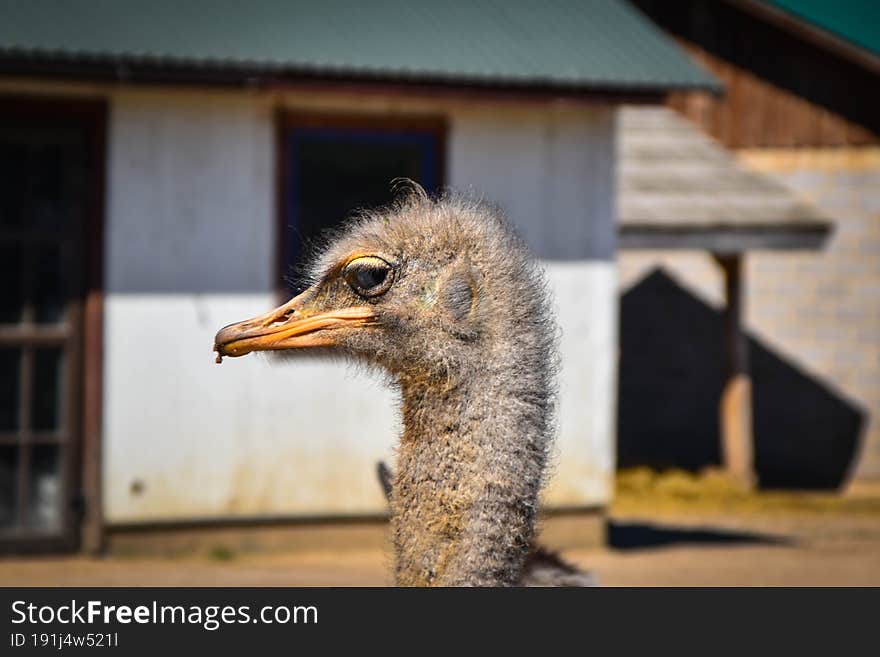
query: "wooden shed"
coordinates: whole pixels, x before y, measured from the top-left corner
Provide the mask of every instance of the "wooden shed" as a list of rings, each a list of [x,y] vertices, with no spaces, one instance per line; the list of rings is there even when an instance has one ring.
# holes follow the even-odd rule
[[[701,251],[710,254],[724,275],[723,333],[717,336],[724,353],[722,391],[718,403],[721,462],[746,484],[754,483],[752,388],[744,316],[748,287],[743,264],[750,251],[807,251],[821,249],[834,225],[827,215],[799,199],[772,178],[750,170],[731,153],[673,110],[666,108],[626,108],[619,113],[619,145],[618,215],[620,259],[625,260],[630,252],[661,251]],[[620,391],[622,413],[633,411],[624,380]],[[654,430],[654,441],[674,440],[660,421]],[[645,432],[651,433],[650,409],[639,409]],[[687,326],[682,326],[682,340],[688,340]],[[667,383],[675,390],[673,378]]]

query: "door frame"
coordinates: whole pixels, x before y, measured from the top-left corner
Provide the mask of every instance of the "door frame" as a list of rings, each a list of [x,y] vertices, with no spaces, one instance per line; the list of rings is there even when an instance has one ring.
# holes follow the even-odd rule
[[[62,536],[0,540],[0,553],[34,553],[67,551],[100,552],[104,545],[104,530],[101,488],[103,374],[103,283],[106,172],[106,139],[108,104],[106,98],[58,96],[26,96],[0,93],[0,121],[20,118],[82,128],[88,141],[93,167],[83,230],[82,281],[78,302],[81,326],[79,363],[75,382],[80,392],[75,398],[74,421],[79,430],[79,440],[71,448],[65,475],[69,484],[69,496],[62,501],[71,508],[65,510],[66,521]]]

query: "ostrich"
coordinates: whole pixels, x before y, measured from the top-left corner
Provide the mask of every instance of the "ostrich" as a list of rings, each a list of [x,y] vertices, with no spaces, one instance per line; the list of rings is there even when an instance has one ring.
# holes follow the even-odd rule
[[[215,338],[217,361],[262,350],[315,350],[339,353],[384,370],[401,393],[403,430],[399,441],[397,472],[390,497],[391,527],[396,584],[403,586],[503,586],[524,584],[524,569],[534,537],[537,505],[554,428],[556,353],[556,326],[549,307],[547,285],[534,259],[497,211],[480,202],[452,195],[432,200],[415,184],[388,208],[365,213],[335,236],[311,269],[308,289],[273,311],[220,329]]]

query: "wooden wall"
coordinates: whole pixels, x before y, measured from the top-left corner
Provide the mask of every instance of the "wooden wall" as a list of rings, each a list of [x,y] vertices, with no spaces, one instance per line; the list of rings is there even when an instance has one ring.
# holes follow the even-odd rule
[[[680,0],[674,3],[651,0],[632,0],[636,7],[675,38],[703,65],[724,83],[725,93],[720,97],[694,92],[673,94],[668,103],[700,125],[707,132],[730,148],[767,147],[814,147],[880,144],[880,76],[876,69],[828,49],[808,36],[765,21],[735,5],[721,0]]]
[[[880,144],[880,135],[818,104],[813,103],[766,80],[747,70],[725,61],[688,42],[678,41],[703,65],[722,81],[726,90],[724,96],[718,97],[702,92],[678,92],[670,95],[668,104],[701,126],[703,130],[730,148],[871,145]]]

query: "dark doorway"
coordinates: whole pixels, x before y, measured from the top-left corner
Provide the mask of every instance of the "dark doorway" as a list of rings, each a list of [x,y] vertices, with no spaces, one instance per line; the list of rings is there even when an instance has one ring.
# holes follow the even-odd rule
[[[89,283],[89,245],[98,203],[97,194],[103,174],[99,144],[103,118],[96,113],[96,104],[68,104],[0,98],[0,275],[4,288],[0,298],[0,549],[75,548],[78,544],[82,505],[80,462],[83,414],[83,382],[86,291]]]
[[[299,291],[294,277],[298,266],[320,242],[322,233],[336,226],[356,211],[385,205],[393,199],[392,181],[397,178],[408,178],[420,184],[430,193],[436,193],[443,185],[443,173],[445,130],[443,121],[436,119],[385,119],[358,117],[286,115],[282,121],[282,251],[281,262],[288,293]]]
[[[656,269],[622,295],[620,306],[620,349],[618,424],[618,463],[620,467],[649,466],[660,469],[674,467],[692,470],[720,465],[718,406],[722,389],[722,318],[719,312],[690,293],[661,269]],[[859,454],[866,415],[862,409],[837,394],[832,387],[755,338],[749,337],[749,357],[752,380],[755,471],[762,487],[808,488],[836,488],[842,484]]]

